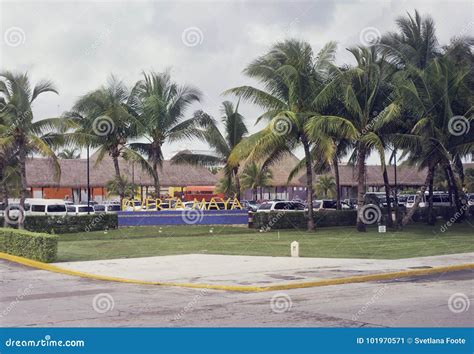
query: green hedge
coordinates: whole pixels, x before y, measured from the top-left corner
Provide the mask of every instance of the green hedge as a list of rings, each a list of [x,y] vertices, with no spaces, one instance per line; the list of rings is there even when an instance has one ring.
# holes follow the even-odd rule
[[[280,212],[258,213],[253,214],[254,227],[260,229],[289,229],[293,228],[302,229],[306,228],[307,224],[307,213],[302,211],[300,212]],[[334,210],[322,210],[314,213],[314,219],[316,227],[343,226],[352,226],[356,225],[357,215],[357,210],[342,210],[338,211]]]
[[[0,249],[1,251],[12,255],[24,257],[43,262],[53,262],[57,259],[58,240],[58,236],[39,233],[35,233],[23,230],[17,230],[9,228],[0,228]]]
[[[436,218],[440,218],[446,221],[453,219],[458,222],[462,221],[456,207],[444,206],[439,206],[437,207],[433,207],[433,214]],[[428,208],[421,208],[416,210],[413,216],[413,221],[418,222],[418,221],[422,222],[426,222],[428,219]],[[465,211],[461,214],[466,218],[470,219],[470,220],[474,219],[474,206],[465,207]]]
[[[24,222],[24,228],[29,231],[36,232],[41,232],[58,234],[69,233],[96,231],[111,229],[116,229],[118,226],[118,218],[117,214],[93,214],[95,215],[65,216],[54,216],[32,215],[26,215]],[[3,218],[0,218],[1,225],[3,225]]]

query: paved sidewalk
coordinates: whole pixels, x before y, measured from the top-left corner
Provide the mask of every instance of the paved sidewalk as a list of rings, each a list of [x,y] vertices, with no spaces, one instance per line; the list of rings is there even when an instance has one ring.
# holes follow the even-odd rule
[[[326,279],[409,270],[470,263],[474,263],[474,253],[458,254],[391,260],[353,259],[329,258],[306,258],[212,255],[198,254],[122,259],[79,262],[69,262],[55,263],[57,266],[71,270],[105,276],[115,277],[146,281],[190,283],[200,283],[226,285],[247,285],[262,286],[275,284],[314,281]]]

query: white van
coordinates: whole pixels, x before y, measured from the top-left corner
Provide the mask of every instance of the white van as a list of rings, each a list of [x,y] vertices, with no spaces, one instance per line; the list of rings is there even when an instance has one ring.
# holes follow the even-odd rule
[[[110,203],[112,204],[98,204],[93,206],[95,213],[99,214],[102,213],[108,213],[106,214],[116,213],[120,211],[121,211],[121,209],[120,204],[114,204]]]
[[[95,214],[95,211],[93,206],[81,205],[68,205],[66,206],[67,210],[67,214],[70,215],[88,215]]]
[[[436,192],[434,193],[433,194],[433,205],[434,207],[441,206],[450,206],[449,194]],[[411,209],[414,205],[416,197],[416,195],[411,195],[407,197],[406,207]],[[419,204],[420,209],[428,206],[428,192],[425,192],[425,194],[422,198]]]
[[[267,202],[263,202],[259,207],[257,210],[257,213],[277,211],[291,212],[298,211],[304,211],[306,206],[302,203],[294,201],[269,201]]]
[[[39,199],[33,198],[29,199],[27,198],[25,202],[25,206],[27,203],[30,207],[26,208],[26,215],[44,215],[63,216],[67,215],[67,210],[66,205],[64,200],[58,199]]]

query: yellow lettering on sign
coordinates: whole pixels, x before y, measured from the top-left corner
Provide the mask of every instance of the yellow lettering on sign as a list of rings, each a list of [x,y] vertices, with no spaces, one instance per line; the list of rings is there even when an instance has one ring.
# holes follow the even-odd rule
[[[209,202],[208,209],[209,210],[211,210],[211,207],[213,207],[217,210],[220,210],[218,205],[214,198],[215,197],[212,197]]]
[[[177,197],[176,202],[174,206],[174,210],[175,209],[179,208],[184,209],[184,205],[180,198],[178,198]]]
[[[155,202],[157,210],[162,210],[161,203],[162,205],[162,200],[158,198],[154,200],[156,201]]]
[[[202,198],[201,202],[200,202],[195,198],[194,197],[193,205],[193,209],[205,210],[206,208],[206,202],[205,198]]]
[[[242,210],[242,207],[238,199],[235,197],[233,201],[233,203],[231,209],[231,210],[238,209]]]

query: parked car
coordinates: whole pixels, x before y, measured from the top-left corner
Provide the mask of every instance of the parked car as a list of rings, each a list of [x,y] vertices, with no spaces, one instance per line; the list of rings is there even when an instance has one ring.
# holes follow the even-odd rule
[[[336,200],[332,200],[327,199],[323,200],[313,200],[313,210],[330,209],[334,209],[335,211],[337,206],[337,202]]]
[[[95,214],[95,210],[93,206],[81,205],[67,205],[66,207],[68,216],[69,215],[75,215],[77,216],[82,215],[86,215]]]
[[[106,213],[108,214],[112,213],[116,213],[121,210],[120,204],[98,204],[93,206],[94,210],[96,214],[102,213]]]
[[[402,194],[398,196],[398,199],[399,205],[406,206],[406,204],[408,200],[408,198],[412,195],[406,194]]]
[[[261,204],[257,210],[257,212],[261,212],[282,211],[287,211],[291,212],[296,211],[301,211],[305,210],[305,206],[303,203],[292,201],[268,201],[270,202],[265,202]]]
[[[388,203],[387,202],[386,193],[384,192],[369,192],[371,193],[366,193],[364,197],[364,204],[375,204],[381,207],[387,207]],[[391,196],[390,199],[390,204],[393,209],[395,206],[395,200],[393,196]],[[398,201],[398,205],[399,207],[403,207],[404,205]]]
[[[358,205],[358,201],[357,198],[348,198],[346,199],[345,199],[341,202],[343,203],[351,209],[357,209]]]
[[[433,206],[450,206],[451,204],[449,198],[449,194],[447,193],[439,192],[435,192],[433,195]],[[407,200],[406,205],[407,208],[412,208],[414,205],[416,197],[416,195],[410,195]],[[428,192],[425,192],[425,194],[422,198],[419,204],[420,209],[428,206],[427,197],[428,199]]]
[[[256,212],[258,208],[259,204],[255,201],[251,200],[243,200],[241,201],[240,202],[241,206],[249,211]]]
[[[25,202],[25,209],[27,215],[48,215],[65,216],[67,213],[66,205],[64,201],[60,199],[45,199],[27,198]],[[28,204],[28,209],[26,206]]]

